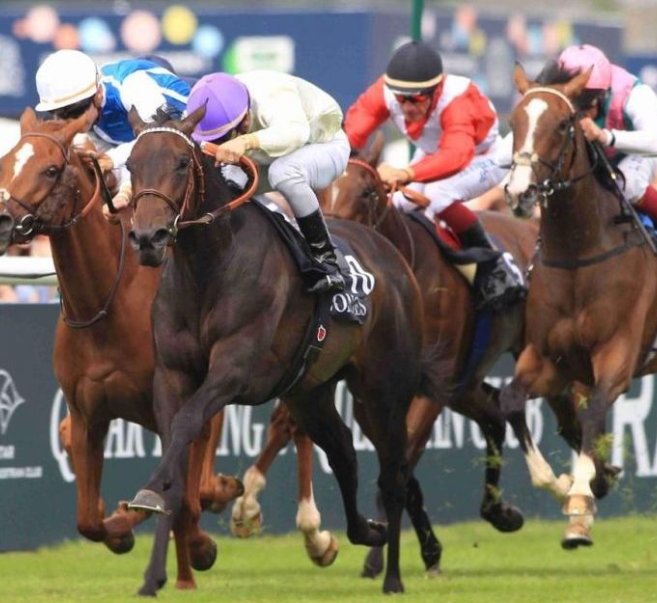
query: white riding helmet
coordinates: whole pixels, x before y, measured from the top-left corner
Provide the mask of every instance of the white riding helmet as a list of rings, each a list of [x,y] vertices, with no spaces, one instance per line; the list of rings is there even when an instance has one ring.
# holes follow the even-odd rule
[[[36,111],[51,111],[69,106],[92,96],[96,93],[100,81],[98,69],[93,60],[86,54],[77,50],[64,49],[53,53],[46,58],[36,72],[36,85],[40,100],[36,107]]]

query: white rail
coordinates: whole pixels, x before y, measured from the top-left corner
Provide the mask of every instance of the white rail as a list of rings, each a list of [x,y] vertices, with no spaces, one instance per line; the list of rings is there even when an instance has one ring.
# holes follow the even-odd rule
[[[57,279],[52,258],[46,257],[1,256],[0,259],[0,284],[22,284],[45,285],[57,285]]]

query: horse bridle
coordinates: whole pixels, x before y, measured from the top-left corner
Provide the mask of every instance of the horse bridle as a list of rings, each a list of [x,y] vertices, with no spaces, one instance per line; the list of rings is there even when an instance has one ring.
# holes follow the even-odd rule
[[[174,213],[174,218],[169,229],[172,245],[175,240],[179,231],[193,225],[207,225],[212,223],[221,215],[233,210],[251,198],[258,186],[258,171],[254,162],[246,156],[239,161],[252,175],[250,185],[240,196],[212,211],[204,213],[200,217],[188,220],[182,220],[184,214],[192,210],[191,203],[198,179],[199,187],[200,207],[205,203],[205,182],[203,166],[198,154],[200,149],[191,138],[183,132],[175,128],[163,126],[157,126],[142,130],[138,135],[136,141],[145,135],[160,133],[174,134],[182,138],[191,149],[191,161],[188,167],[185,191],[182,203],[178,205],[175,200],[168,195],[154,188],[142,189],[133,196],[132,202],[135,209],[139,200],[145,196],[152,196],[162,199]],[[203,151],[210,155],[215,156],[211,149],[214,145],[207,143],[207,147]]]
[[[551,176],[536,184],[537,192],[543,206],[545,206],[549,197],[555,193],[566,190],[579,181],[594,173],[597,166],[597,154],[595,154],[593,163],[585,172],[569,179],[566,177],[567,173],[565,167],[566,153],[571,146],[575,147],[575,123],[582,116],[575,109],[570,99],[559,90],[549,87],[534,87],[526,91],[524,96],[539,93],[546,93],[559,97],[568,107],[570,111],[568,130],[560,148],[556,164],[541,157],[537,153],[521,152],[514,152],[510,168],[512,172],[516,166],[527,166],[536,174],[536,165],[546,166],[550,171]],[[572,161],[574,162],[574,152]]]
[[[62,224],[52,224],[39,219],[39,209],[44,200],[50,195],[55,187],[60,181],[63,174],[70,163],[70,148],[66,149],[62,142],[50,134],[38,132],[29,132],[22,135],[16,146],[25,139],[31,137],[37,137],[44,138],[54,143],[61,152],[64,162],[60,169],[59,173],[52,186],[40,201],[31,203],[16,197],[7,189],[0,190],[0,200],[6,204],[10,201],[14,202],[27,212],[13,228],[23,237],[41,233],[50,234],[65,230],[75,225],[90,212],[93,206],[101,196],[104,185],[104,180],[98,169],[94,168],[96,183],[94,191],[88,202],[82,206],[79,212],[75,214]],[[80,190],[76,189],[77,199],[73,206],[77,206],[80,196]]]

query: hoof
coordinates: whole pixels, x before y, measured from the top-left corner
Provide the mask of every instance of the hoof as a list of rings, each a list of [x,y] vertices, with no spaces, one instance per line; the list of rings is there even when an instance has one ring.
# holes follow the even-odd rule
[[[332,565],[337,557],[339,550],[339,544],[336,538],[331,534],[330,543],[328,547],[323,554],[309,557],[313,563],[318,566],[323,568]]]
[[[195,582],[192,578],[192,580],[177,580],[176,583],[175,588],[178,590],[195,590],[197,587]]]
[[[145,583],[139,590],[137,594],[140,596],[157,597],[157,591],[163,588],[167,581],[167,577],[163,577],[163,578],[156,580],[154,584],[149,582]]]
[[[386,524],[372,520],[368,520],[362,519],[359,523],[356,530],[348,531],[348,538],[352,544],[358,544],[373,547],[381,547],[387,544],[388,531]]]
[[[576,494],[567,497],[562,508],[562,511],[565,515],[572,516],[595,515],[597,511],[595,499],[591,496]]]
[[[582,546],[593,546],[593,541],[589,535],[584,533],[578,533],[578,531],[567,530],[561,542],[561,545],[564,550],[574,550]]]
[[[385,594],[404,593],[404,588],[400,578],[391,578],[384,580],[383,591]]]
[[[520,510],[514,506],[505,504],[500,502],[493,504],[481,509],[480,514],[482,518],[490,523],[494,528],[503,533],[509,533],[517,531],[521,529],[524,523],[524,518]]]
[[[367,554],[360,577],[373,579],[379,576],[383,570],[383,549],[380,547],[373,547]]]
[[[166,514],[170,513],[166,509],[164,500],[160,494],[150,490],[143,489],[139,491],[133,500],[128,503],[128,509],[139,509],[149,512],[153,512],[161,514]]]
[[[194,570],[201,571],[205,571],[211,568],[214,564],[216,560],[218,551],[216,543],[212,539],[208,538],[204,542],[196,546],[190,546],[190,563]],[[195,588],[194,584],[191,588]]]
[[[133,548],[135,544],[135,539],[132,531],[121,536],[109,537],[105,542],[105,544],[109,550],[116,554],[124,554],[130,552]]]
[[[231,518],[230,527],[231,532],[235,537],[242,538],[247,538],[261,533],[262,529],[263,518],[262,513],[258,513],[254,518],[240,519]]]
[[[434,579],[439,577],[442,576],[442,571],[438,564],[425,570],[425,577],[429,579]]]

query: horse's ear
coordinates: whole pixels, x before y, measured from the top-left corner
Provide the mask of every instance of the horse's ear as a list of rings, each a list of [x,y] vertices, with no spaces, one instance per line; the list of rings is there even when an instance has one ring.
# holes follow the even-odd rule
[[[189,136],[193,132],[197,124],[202,120],[205,115],[206,111],[206,107],[207,101],[201,105],[189,115],[183,119],[180,125],[180,130]]]
[[[384,144],[384,137],[383,133],[379,129],[376,133],[372,144],[366,153],[364,158],[368,163],[374,167],[376,167],[379,163]]]
[[[514,69],[513,76],[513,80],[516,87],[520,94],[524,94],[529,88],[537,84],[528,78],[524,69],[520,64],[516,62]]]
[[[134,134],[137,135],[145,128],[146,124],[141,118],[136,108],[133,106],[128,113],[128,119],[131,126]]]
[[[20,118],[20,127],[21,133],[29,132],[35,129],[39,121],[35,111],[29,105],[23,112]]]
[[[67,122],[63,129],[61,130],[59,135],[63,140],[67,144],[71,142],[76,134],[87,132],[90,130],[97,115],[95,108],[91,105],[85,112],[78,117]]]
[[[593,65],[590,68],[577,75],[564,85],[564,93],[571,99],[577,98],[584,89],[588,81],[593,70]]]

